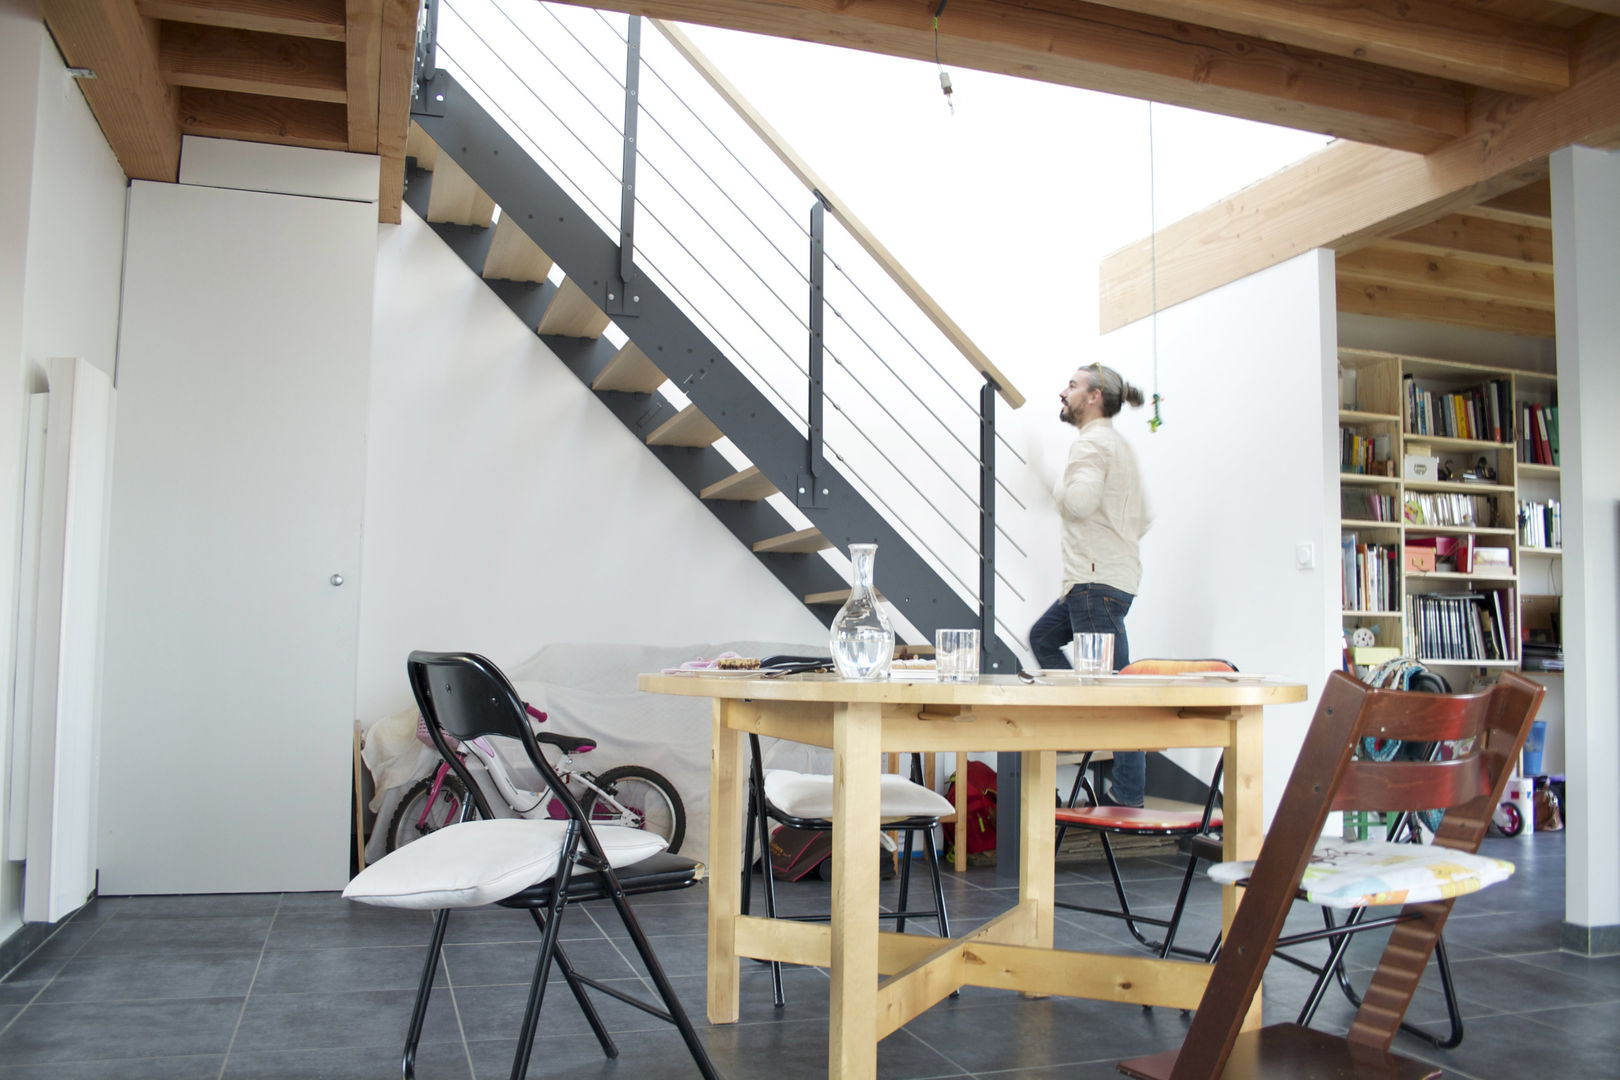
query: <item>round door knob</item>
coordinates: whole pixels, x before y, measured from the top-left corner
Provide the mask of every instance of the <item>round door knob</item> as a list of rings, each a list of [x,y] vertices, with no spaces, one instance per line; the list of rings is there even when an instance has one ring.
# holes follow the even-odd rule
[[[344,583],[344,576],[340,573],[333,573],[330,578],[330,584],[335,587],[340,586]]]

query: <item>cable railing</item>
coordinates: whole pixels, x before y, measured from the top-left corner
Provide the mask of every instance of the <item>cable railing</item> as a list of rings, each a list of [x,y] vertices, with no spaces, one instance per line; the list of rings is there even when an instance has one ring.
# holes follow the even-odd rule
[[[1026,559],[1026,551],[994,519],[997,494],[1023,504],[983,461],[997,447],[1022,460],[994,425],[995,393],[1021,401],[975,358],[977,350],[943,333],[940,312],[919,312],[920,305],[874,257],[869,236],[853,235],[820,191],[812,191],[731,110],[735,107],[675,30],[643,35],[637,17],[512,0],[440,0],[438,59],[580,204],[609,237],[630,236],[634,270],[656,283],[810,442],[812,469],[820,451],[961,596],[993,618],[996,582],[1019,595],[995,562],[998,545]],[[790,521],[808,521],[788,496],[771,499]],[[822,262],[808,273],[807,244]]]

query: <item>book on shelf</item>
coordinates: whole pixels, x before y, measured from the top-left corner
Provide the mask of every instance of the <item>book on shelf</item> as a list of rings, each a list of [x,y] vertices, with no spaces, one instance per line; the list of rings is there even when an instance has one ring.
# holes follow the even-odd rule
[[[1393,522],[1397,520],[1395,496],[1366,489],[1343,488],[1341,492],[1341,517],[1350,520]]]
[[[1528,548],[1562,548],[1561,504],[1559,500],[1551,499],[1544,503],[1532,500],[1525,500],[1518,503],[1517,520],[1520,546]]]
[[[1496,504],[1493,496],[1446,492],[1421,492],[1408,489],[1404,496],[1403,515],[1407,525],[1467,526],[1483,528],[1495,527],[1496,522]]]
[[[1400,587],[1396,549],[1390,545],[1361,543],[1355,533],[1346,533],[1341,538],[1341,586],[1343,611],[1396,611]]]
[[[1493,662],[1513,659],[1508,643],[1515,641],[1515,630],[1512,624],[1512,594],[1504,590],[1486,590],[1481,592],[1408,594],[1405,599],[1407,620],[1406,647],[1416,656],[1427,659]]]
[[[1508,380],[1491,380],[1476,386],[1438,393],[1421,386],[1411,374],[1403,378],[1403,395],[1406,433],[1412,434],[1497,442],[1512,441],[1502,419],[1512,415],[1510,389]]]

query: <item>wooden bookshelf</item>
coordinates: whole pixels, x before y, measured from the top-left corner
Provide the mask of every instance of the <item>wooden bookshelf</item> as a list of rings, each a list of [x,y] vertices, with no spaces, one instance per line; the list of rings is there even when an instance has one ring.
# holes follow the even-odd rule
[[[1509,658],[1422,659],[1437,666],[1495,669],[1518,668],[1520,626],[1555,624],[1559,597],[1522,596],[1521,560],[1536,560],[1532,576],[1540,589],[1557,580],[1561,548],[1522,545],[1521,503],[1536,502],[1544,506],[1558,497],[1559,467],[1522,461],[1521,412],[1526,403],[1540,404],[1549,422],[1557,414],[1545,411],[1556,404],[1556,376],[1375,350],[1339,349],[1341,395],[1354,385],[1355,399],[1340,401],[1341,462],[1354,443],[1346,433],[1368,439],[1387,434],[1397,476],[1372,475],[1359,469],[1340,473],[1341,538],[1398,552],[1396,594],[1405,600],[1401,611],[1365,611],[1346,607],[1341,616],[1346,631],[1365,626],[1374,629],[1377,645],[1398,647],[1406,655],[1419,654],[1415,595],[1460,597],[1500,590],[1491,601],[1430,602],[1429,610],[1467,610],[1479,603],[1489,614],[1475,617],[1481,626],[1495,626],[1496,602],[1511,603],[1499,627]],[[1423,572],[1407,570],[1407,542],[1420,539],[1446,545],[1470,537],[1475,548],[1507,548],[1511,565],[1470,573],[1444,568]],[[1405,479],[1407,456],[1421,454],[1437,458],[1437,472],[1447,478]],[[1393,498],[1394,520],[1377,520],[1388,512],[1379,497]],[[1437,434],[1418,433],[1419,420]],[[1432,520],[1413,520],[1421,511]],[[1388,468],[1379,460],[1372,470]]]

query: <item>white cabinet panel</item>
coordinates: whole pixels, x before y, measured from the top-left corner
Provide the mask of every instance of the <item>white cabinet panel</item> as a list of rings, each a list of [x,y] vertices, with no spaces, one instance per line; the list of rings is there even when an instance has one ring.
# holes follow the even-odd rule
[[[347,879],[359,561],[376,222],[369,204],[138,181],[132,185],[118,376],[120,409],[111,533],[101,818],[101,890],[108,894],[332,889]]]

